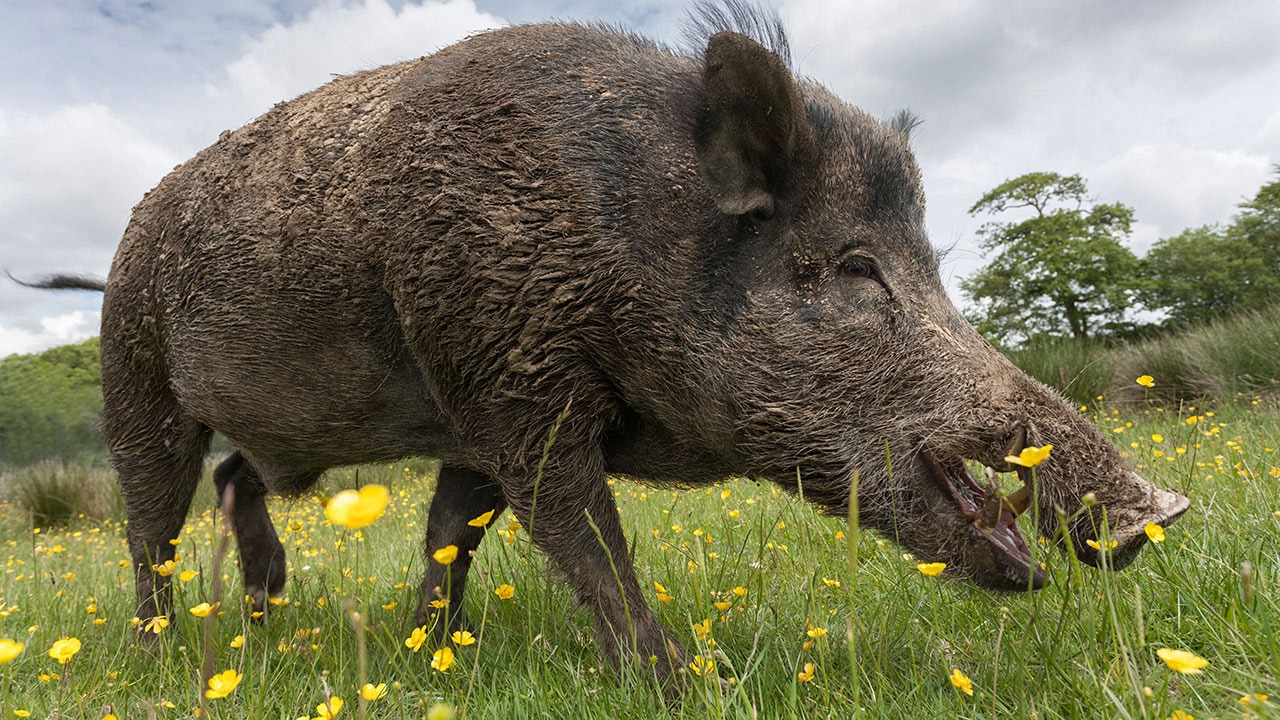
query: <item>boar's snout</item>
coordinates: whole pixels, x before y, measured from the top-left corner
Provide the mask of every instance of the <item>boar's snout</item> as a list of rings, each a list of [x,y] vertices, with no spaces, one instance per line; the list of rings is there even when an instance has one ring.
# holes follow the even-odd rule
[[[1106,512],[1086,512],[1070,526],[1071,539],[1080,560],[1096,567],[1121,570],[1134,560],[1148,539],[1146,529],[1149,522],[1164,527],[1177,520],[1190,506],[1189,499],[1175,492],[1156,487],[1136,473],[1129,471],[1125,483],[1130,495],[1122,501],[1099,502]],[[1101,552],[1101,543],[1097,538],[1101,537],[1104,513],[1106,518],[1108,541],[1115,544],[1105,553]],[[1090,540],[1098,544],[1098,549],[1089,544]]]

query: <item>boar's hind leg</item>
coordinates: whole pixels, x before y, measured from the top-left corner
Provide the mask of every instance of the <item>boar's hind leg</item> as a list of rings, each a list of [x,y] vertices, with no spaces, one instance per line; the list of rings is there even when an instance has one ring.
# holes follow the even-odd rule
[[[646,602],[631,562],[613,494],[605,479],[602,457],[597,456],[579,464],[562,455],[558,462],[547,465],[533,503],[531,479],[522,498],[507,492],[520,521],[530,530],[534,542],[544,550],[573,587],[581,603],[594,611],[600,646],[615,666],[631,663],[645,672],[653,672],[670,698],[680,694],[676,678],[687,653],[680,643],[663,628]]]
[[[421,597],[415,620],[416,626],[432,625],[437,637],[442,640],[452,631],[463,627],[466,622],[462,603],[469,569],[472,559],[471,554],[479,545],[489,525],[498,518],[507,505],[498,484],[481,473],[444,464],[440,469],[436,490],[429,509],[425,542],[426,568],[421,585]],[[433,552],[453,544],[458,549],[456,559],[447,566],[432,560]],[[493,511],[488,523],[479,527],[468,524],[488,511]],[[443,600],[445,607],[438,611],[430,603]]]
[[[144,397],[141,402],[113,406],[113,412],[104,413],[104,426],[125,504],[128,521],[126,533],[134,569],[137,598],[136,616],[145,620],[155,617],[172,615],[171,566],[165,565],[175,557],[175,546],[169,541],[178,538],[201,475],[203,458],[208,447],[209,429],[183,413],[166,389]],[[113,399],[118,395],[104,386],[104,395]]]
[[[239,550],[245,593],[252,600],[254,612],[266,612],[268,598],[279,594],[284,585],[286,576],[285,553],[271,520],[264,499],[267,489],[257,471],[237,450],[214,470],[214,478],[220,504],[225,502],[227,489],[231,488],[234,495],[231,518]]]

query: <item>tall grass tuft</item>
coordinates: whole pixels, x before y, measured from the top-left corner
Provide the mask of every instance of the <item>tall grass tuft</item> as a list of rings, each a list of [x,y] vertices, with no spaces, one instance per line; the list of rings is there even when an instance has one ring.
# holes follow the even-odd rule
[[[1042,341],[1008,353],[1010,360],[1023,371],[1048,385],[1061,391],[1078,404],[1092,403],[1097,396],[1106,394],[1112,389],[1116,375],[1115,359],[1105,344],[1098,341],[1069,339]]]
[[[1012,362],[1029,374],[1059,390],[1079,404],[1088,404],[1101,394],[1114,401],[1131,402],[1155,400],[1173,405],[1182,402],[1224,402],[1239,394],[1251,395],[1280,393],[1280,306],[1263,311],[1247,312],[1212,324],[1126,344],[1109,345],[1098,341],[1063,340],[1040,343],[1008,353]],[[1155,377],[1155,387],[1143,388],[1133,381],[1142,374]]]
[[[31,518],[36,527],[65,525],[78,518],[94,520],[123,520],[125,516],[124,503],[111,468],[82,463],[68,463],[58,460],[47,460],[36,464],[7,471],[0,475],[0,492]]]

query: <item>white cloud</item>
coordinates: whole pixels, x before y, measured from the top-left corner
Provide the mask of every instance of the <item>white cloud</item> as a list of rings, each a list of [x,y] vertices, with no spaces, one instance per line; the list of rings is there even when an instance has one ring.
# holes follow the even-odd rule
[[[1153,226],[1159,237],[1168,237],[1190,227],[1228,221],[1242,201],[1250,197],[1267,181],[1270,165],[1268,157],[1238,150],[1221,151],[1168,143],[1137,145],[1103,163],[1093,172],[1091,186],[1103,201],[1121,201],[1138,209],[1138,219],[1149,226],[1134,245],[1149,244]]]
[[[130,207],[173,166],[178,159],[100,104],[65,106],[45,115],[6,114],[0,129],[0,227],[4,228],[0,263],[13,270],[41,266],[56,260],[59,268],[106,271],[106,263],[127,222]],[[52,247],[58,248],[58,255],[49,254]]]
[[[348,73],[426,55],[481,30],[499,27],[505,24],[500,18],[477,10],[473,0],[428,0],[419,5],[406,5],[397,11],[384,0],[364,0],[358,3],[331,1],[290,26],[274,25],[246,44],[243,56],[226,66],[224,79],[205,88],[208,97],[230,114],[232,124],[241,123],[269,109],[275,103],[286,100],[326,83],[334,74]]]
[[[0,358],[12,354],[22,354],[33,353],[57,345],[79,342],[98,334],[100,317],[98,312],[76,311],[71,313],[41,319],[38,330],[32,330],[0,324]]]

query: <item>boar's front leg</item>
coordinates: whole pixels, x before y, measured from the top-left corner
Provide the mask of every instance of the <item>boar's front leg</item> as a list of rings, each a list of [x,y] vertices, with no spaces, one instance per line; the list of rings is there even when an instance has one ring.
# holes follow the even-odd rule
[[[228,488],[232,488],[233,500],[231,519],[240,555],[245,594],[252,600],[252,611],[266,613],[268,599],[280,593],[284,586],[286,575],[285,552],[272,523],[264,498],[267,489],[258,472],[237,450],[214,470],[214,479],[220,503],[225,503]]]
[[[416,627],[432,625],[438,640],[442,642],[452,631],[465,627],[466,621],[462,601],[473,553],[481,542],[489,525],[508,506],[499,485],[483,474],[471,470],[444,464],[440,469],[436,490],[429,509],[425,542],[426,568],[421,585],[421,597],[415,620]],[[458,547],[456,559],[446,567],[433,559],[433,552],[450,545]],[[492,515],[485,524],[469,524],[490,510]],[[442,618],[430,603],[445,602]]]
[[[559,437],[534,491],[538,462],[529,463],[523,480],[505,489],[517,517],[529,530],[534,541],[566,576],[581,603],[594,611],[600,647],[615,666],[631,661],[657,677],[668,696],[674,697],[680,690],[675,680],[687,653],[680,643],[661,626],[643,596],[629,554],[612,492],[606,481],[603,460],[598,448],[579,452],[564,447],[565,442]]]

